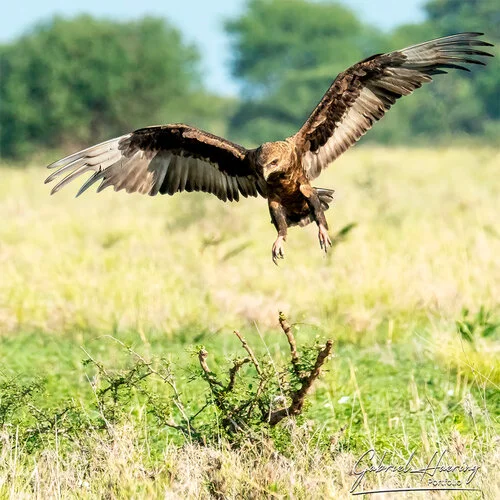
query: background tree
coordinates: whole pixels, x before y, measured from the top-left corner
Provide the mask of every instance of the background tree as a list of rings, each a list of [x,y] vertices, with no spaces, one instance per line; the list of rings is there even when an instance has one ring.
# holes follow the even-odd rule
[[[321,97],[337,74],[352,64],[372,54],[400,48],[430,39],[461,31],[485,31],[487,40],[499,42],[500,8],[495,0],[433,0],[426,5],[427,18],[423,23],[403,26],[385,35],[361,23],[351,11],[335,3],[300,0],[250,0],[246,10],[240,18],[227,23],[226,28],[233,40],[234,52],[232,67],[234,76],[242,82],[243,101],[232,119],[231,128],[238,137],[248,137],[253,143],[282,138],[295,132]],[[456,135],[497,136],[500,122],[498,91],[500,87],[500,69],[493,59],[487,68],[476,68],[469,74],[453,71],[453,76],[436,78],[436,82],[417,92],[403,104],[397,103],[393,110],[367,136],[367,140],[390,143],[413,141],[420,142],[442,138],[447,140]]]
[[[335,75],[381,45],[384,37],[371,27],[363,25],[349,9],[336,4],[303,0],[250,0],[245,11],[240,18],[227,22],[226,29],[233,42],[232,74],[242,83],[243,102],[233,117],[230,128],[237,137],[244,137],[255,143],[280,138],[290,134],[300,125],[328,87]]]
[[[431,0],[426,6],[426,11],[431,25],[436,26],[440,33],[447,33],[459,31],[475,31],[484,32],[486,39],[495,44],[494,48],[487,49],[500,58],[500,3],[496,0]],[[485,71],[475,72],[470,78],[476,94],[481,99],[486,116],[491,120],[500,120],[500,66],[497,58],[489,64]]]
[[[411,99],[405,100],[404,105],[397,104],[391,114],[374,128],[368,139],[390,143],[408,140],[410,136],[420,142],[448,141],[453,138],[480,137],[496,141],[500,132],[500,100],[497,95],[500,88],[500,68],[497,59],[487,59],[488,67],[472,68],[470,73],[450,70],[451,76],[436,78],[433,84],[415,93]],[[463,31],[485,32],[484,39],[495,44],[495,47],[486,47],[487,52],[500,56],[498,45],[500,41],[500,7],[495,0],[432,0],[425,5],[426,19],[423,23],[401,26],[393,31],[390,43],[393,48],[406,46],[420,41]]]
[[[490,51],[500,57],[500,7],[497,0],[430,0],[425,7],[426,19],[421,23],[402,26],[389,33],[382,33],[363,23],[348,8],[326,0],[249,0],[243,14],[225,24],[233,46],[232,73],[241,84],[241,99],[210,95],[204,88],[197,49],[183,42],[180,32],[163,19],[147,18],[132,22],[116,22],[83,16],[68,20],[57,18],[39,25],[14,42],[0,46],[0,154],[5,157],[20,158],[46,148],[79,148],[146,125],[182,121],[251,145],[284,137],[296,132],[338,73],[365,57],[459,31],[485,31],[485,39],[497,44]],[[389,143],[427,142],[467,136],[497,140],[500,130],[500,63],[494,58],[486,68],[476,68],[470,73],[453,71],[453,76],[440,78],[394,108],[363,140]]]
[[[220,108],[220,102],[212,101],[207,111],[205,105],[198,66],[199,56],[194,47],[184,44],[180,32],[161,19],[147,18],[132,22],[121,23],[95,19],[88,16],[81,16],[71,20],[56,19],[40,25],[17,41],[0,49],[2,80],[1,78],[0,95],[2,105],[0,126],[1,152],[3,156],[18,156],[35,151],[38,147],[54,147],[69,143],[76,148],[150,124],[176,121],[181,115],[184,119],[196,116],[198,124],[203,124],[212,109]]]

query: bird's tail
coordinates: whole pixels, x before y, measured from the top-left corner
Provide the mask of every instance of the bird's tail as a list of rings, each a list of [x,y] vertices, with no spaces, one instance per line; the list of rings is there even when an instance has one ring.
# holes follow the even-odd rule
[[[333,196],[335,191],[330,189],[322,188],[315,188],[321,202],[323,210],[327,210],[329,208],[329,204],[333,201],[334,196]]]
[[[318,194],[321,204],[322,208],[324,211],[328,210],[330,204],[333,200],[334,196],[334,190],[323,188],[314,188]],[[297,220],[298,219],[292,220],[288,219],[287,222],[288,226],[298,225],[302,227],[305,226],[314,221],[314,217],[312,213],[310,213]]]

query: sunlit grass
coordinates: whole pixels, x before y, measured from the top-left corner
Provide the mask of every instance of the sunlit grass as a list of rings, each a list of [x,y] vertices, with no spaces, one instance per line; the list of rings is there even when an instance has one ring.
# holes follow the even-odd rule
[[[333,209],[327,213],[333,231],[351,222],[359,223],[349,236],[327,259],[320,253],[314,226],[289,231],[286,260],[277,268],[270,264],[270,247],[275,236],[264,199],[249,199],[237,204],[224,204],[206,195],[194,194],[152,198],[107,191],[74,199],[76,184],[51,198],[42,182],[47,172],[39,166],[23,170],[3,170],[0,191],[0,261],[2,265],[0,330],[4,333],[30,328],[54,332],[93,329],[155,328],[167,334],[190,322],[218,329],[225,326],[241,328],[256,322],[262,326],[275,325],[276,312],[281,308],[325,327],[339,314],[357,330],[371,329],[392,317],[438,316],[454,318],[463,307],[495,306],[500,289],[500,230],[497,226],[500,203],[496,187],[500,154],[492,150],[454,150],[446,151],[362,149],[341,158],[316,184],[336,188],[337,194]]]
[[[336,189],[336,201],[327,214],[332,234],[354,221],[357,225],[327,257],[321,254],[314,226],[289,231],[285,259],[278,268],[271,262],[271,245],[275,236],[264,199],[253,199],[226,205],[209,196],[197,194],[152,198],[107,191],[74,199],[77,184],[52,197],[43,182],[47,172],[40,166],[0,169],[0,350],[2,375],[45,376],[53,402],[74,398],[87,405],[93,396],[81,360],[84,356],[81,345],[111,367],[127,363],[111,335],[135,346],[143,355],[167,355],[176,362],[185,381],[191,359],[184,349],[193,344],[204,344],[219,367],[240,347],[231,330],[240,329],[263,351],[278,359],[286,354],[286,346],[278,335],[277,312],[283,309],[297,325],[300,342],[327,336],[336,339],[336,357],[315,391],[308,414],[325,435],[337,436],[345,467],[330,464],[322,474],[335,474],[337,490],[303,469],[296,474],[318,485],[318,495],[345,495],[352,480],[347,469],[355,454],[371,445],[405,456],[415,448],[425,455],[457,441],[476,460],[492,463],[498,430],[500,372],[498,366],[500,332],[468,342],[456,331],[463,307],[475,312],[483,307],[500,323],[500,198],[498,194],[500,151],[491,148],[426,150],[360,148],[344,156],[313,184]],[[281,478],[255,481],[264,496],[275,487],[283,495],[296,491]],[[185,393],[196,398],[198,386],[186,383]],[[125,440],[132,453],[144,458],[144,452]],[[236,457],[223,454],[222,469]],[[82,494],[98,491],[91,486],[81,486]],[[137,472],[137,484],[146,480]],[[175,481],[163,482],[175,490]]]

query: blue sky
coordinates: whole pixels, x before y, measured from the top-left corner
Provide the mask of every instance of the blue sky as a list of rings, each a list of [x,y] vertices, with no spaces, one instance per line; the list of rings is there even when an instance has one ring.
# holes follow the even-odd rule
[[[202,55],[209,88],[220,93],[236,93],[237,88],[230,75],[228,67],[229,51],[228,41],[224,34],[222,26],[224,19],[235,17],[244,10],[245,0],[112,0],[22,0],[16,1],[12,0],[3,4],[0,20],[0,41],[4,42],[14,39],[40,20],[46,19],[55,14],[67,16],[84,13],[118,19],[130,19],[148,14],[166,17],[184,33],[186,40],[193,42],[197,45]],[[421,20],[423,16],[421,8],[426,0],[340,0],[344,4],[350,6],[363,19],[383,29],[389,29],[399,24]]]

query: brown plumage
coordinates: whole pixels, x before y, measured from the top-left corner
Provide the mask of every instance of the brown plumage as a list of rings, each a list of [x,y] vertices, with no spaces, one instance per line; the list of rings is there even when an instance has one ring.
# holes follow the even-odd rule
[[[100,180],[98,192],[111,185],[114,189],[152,195],[191,191],[202,191],[213,194],[223,201],[238,201],[240,196],[262,196],[267,198],[272,221],[279,233],[272,250],[273,261],[283,257],[287,228],[294,225],[302,226],[314,221],[318,224],[320,247],[326,251],[330,244],[324,212],[333,198],[333,190],[311,187],[310,181],[368,131],[400,97],[409,94],[448,68],[468,70],[463,64],[485,64],[473,56],[492,56],[476,47],[492,45],[477,38],[483,33],[461,33],[415,45],[401,50],[369,57],[339,74],[301,129],[294,135],[282,141],[266,143],[255,149],[250,150],[224,139],[185,124],[175,124],[147,127],[83,150],[51,164],[48,168],[58,168],[45,181],[49,182],[65,174],[52,190],[52,194],[85,172],[93,173],[80,189],[78,195]]]

